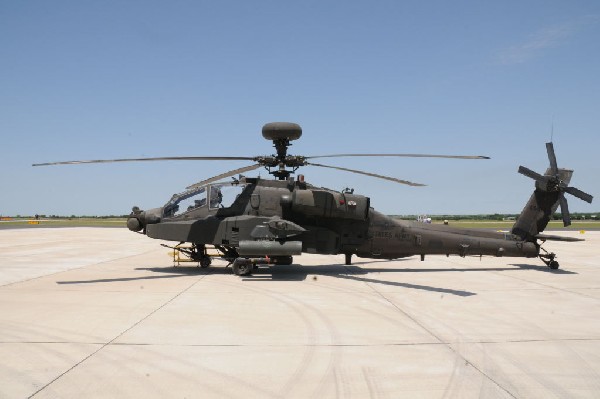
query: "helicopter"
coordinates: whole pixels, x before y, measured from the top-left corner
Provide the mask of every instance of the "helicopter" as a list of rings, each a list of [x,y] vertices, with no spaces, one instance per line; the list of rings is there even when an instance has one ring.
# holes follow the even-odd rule
[[[203,268],[211,265],[212,259],[207,250],[207,245],[217,249],[220,257],[231,264],[233,273],[240,276],[250,275],[258,266],[267,264],[288,265],[293,263],[293,256],[304,253],[344,255],[344,264],[351,265],[352,256],[375,259],[395,259],[419,255],[423,262],[426,255],[446,255],[538,258],[553,270],[559,267],[555,253],[546,252],[541,246],[548,240],[578,241],[582,239],[542,234],[555,211],[560,205],[564,226],[571,224],[565,192],[591,204],[593,196],[569,185],[573,170],[558,168],[552,141],[546,145],[550,166],[543,175],[523,166],[517,172],[535,180],[535,189],[510,232],[485,231],[394,219],[375,210],[368,196],[357,194],[351,189],[337,191],[308,184],[301,173],[294,177],[299,167],[308,166],[334,169],[368,176],[410,186],[423,186],[423,184],[354,169],[315,163],[312,159],[347,157],[408,157],[464,159],[490,159],[485,156],[413,154],[339,154],[310,156],[288,155],[288,149],[293,141],[301,137],[302,129],[297,123],[271,121],[262,127],[262,136],[272,142],[277,154],[250,157],[214,156],[137,158],[40,163],[32,166],[142,161],[197,160],[253,161],[251,165],[232,170],[188,186],[185,191],[175,194],[161,207],[143,210],[134,205],[127,221],[129,230],[160,240],[179,242],[173,249],[183,252]],[[242,174],[265,167],[274,178],[247,177]],[[185,248],[178,246],[185,243],[191,244]]]

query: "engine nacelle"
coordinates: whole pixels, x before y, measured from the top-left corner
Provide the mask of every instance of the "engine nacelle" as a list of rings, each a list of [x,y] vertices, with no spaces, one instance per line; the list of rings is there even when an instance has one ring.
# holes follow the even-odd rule
[[[370,199],[364,196],[346,193],[340,193],[324,190],[316,190],[295,190],[292,195],[291,207],[294,212],[308,216],[315,216],[329,218],[337,218],[359,220],[365,220],[368,218],[370,206]]]

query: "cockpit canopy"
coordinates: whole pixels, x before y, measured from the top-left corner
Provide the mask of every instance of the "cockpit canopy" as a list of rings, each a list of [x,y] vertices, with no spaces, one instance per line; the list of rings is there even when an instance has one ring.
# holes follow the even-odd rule
[[[178,216],[188,212],[207,207],[210,209],[227,208],[231,206],[246,187],[246,184],[240,184],[236,182],[219,183],[209,184],[202,186],[176,194],[165,204],[163,212],[163,217],[169,217]]]

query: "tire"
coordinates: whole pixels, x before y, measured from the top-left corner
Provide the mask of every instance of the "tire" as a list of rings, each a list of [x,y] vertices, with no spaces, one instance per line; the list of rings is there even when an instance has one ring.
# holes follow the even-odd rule
[[[199,262],[201,268],[207,268],[211,265],[212,261],[210,257],[206,256],[204,257],[202,257]]]
[[[249,260],[242,258],[238,258],[233,262],[232,269],[233,273],[239,276],[243,276],[251,274],[254,268],[254,266]]]

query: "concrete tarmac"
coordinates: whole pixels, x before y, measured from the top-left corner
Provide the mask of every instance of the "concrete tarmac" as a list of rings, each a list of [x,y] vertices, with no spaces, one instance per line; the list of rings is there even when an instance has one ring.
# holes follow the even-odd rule
[[[343,266],[343,256],[303,255],[295,258],[295,265],[260,269],[252,277],[233,276],[222,261],[215,261],[208,270],[191,265],[174,268],[167,249],[159,246],[160,242],[122,229],[90,228],[0,230],[0,398],[224,398],[599,398],[600,390],[600,232],[557,233],[587,238],[586,243],[547,242],[546,249],[557,253],[562,268],[553,272],[537,259],[434,257],[381,261],[353,258],[353,266]]]

